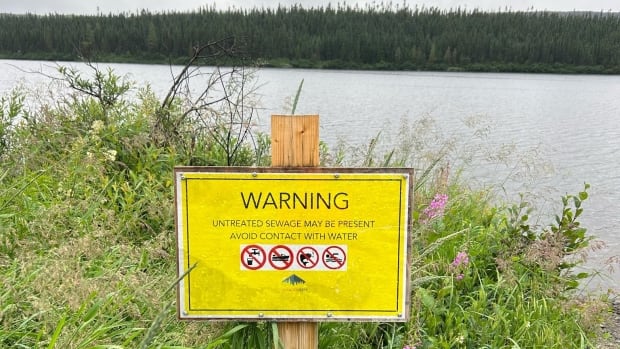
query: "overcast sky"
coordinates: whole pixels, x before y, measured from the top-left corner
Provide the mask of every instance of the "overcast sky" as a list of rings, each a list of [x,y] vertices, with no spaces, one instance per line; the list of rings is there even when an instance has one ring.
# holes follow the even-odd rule
[[[33,13],[38,14],[57,13],[90,14],[105,13],[132,12],[142,9],[147,9],[153,12],[169,10],[188,11],[207,5],[215,4],[218,9],[225,9],[230,6],[243,7],[277,7],[278,3],[285,5],[297,3],[305,7],[323,6],[329,3],[337,4],[339,0],[309,0],[305,1],[279,0],[0,0],[0,13]],[[470,9],[476,8],[488,11],[495,11],[507,8],[514,10],[527,10],[533,8],[537,10],[564,11],[582,10],[595,11],[609,11],[620,12],[620,0],[422,0],[418,1],[410,0],[405,2],[411,7],[415,6],[436,7],[447,9],[460,7]],[[370,1],[346,1],[346,3],[352,5],[356,3],[363,4],[374,2]],[[402,4],[403,0],[394,0],[391,2]]]

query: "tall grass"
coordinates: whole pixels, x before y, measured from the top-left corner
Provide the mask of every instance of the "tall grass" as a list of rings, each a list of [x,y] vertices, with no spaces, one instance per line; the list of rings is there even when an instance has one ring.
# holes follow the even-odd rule
[[[227,123],[206,129],[204,116],[191,118],[182,99],[163,105],[147,88],[130,98],[125,94],[133,87],[110,72],[79,80],[84,87],[99,79],[113,100],[97,98],[78,90],[52,104],[25,107],[24,95],[17,91],[0,101],[0,348],[272,348],[278,341],[276,328],[270,323],[179,322],[176,318],[174,287],[176,276],[172,186],[172,169],[175,164],[223,164],[248,165],[268,163],[268,139],[254,132],[247,138],[213,138],[213,132],[226,132]],[[581,298],[574,290],[586,275],[572,273],[579,260],[574,258],[587,247],[590,239],[578,221],[587,199],[587,185],[581,193],[561,198],[563,206],[556,220],[544,225],[530,224],[531,207],[525,203],[498,205],[490,191],[467,189],[451,171],[444,160],[454,148],[449,141],[436,146],[436,131],[422,132],[428,121],[422,120],[405,133],[397,149],[380,150],[376,140],[361,148],[322,146],[321,158],[325,166],[414,166],[419,168],[415,196],[411,319],[405,324],[363,323],[322,323],[320,329],[320,348],[548,348],[589,348],[596,343],[598,324],[607,307],[600,298]],[[161,116],[177,129],[161,130]],[[232,148],[221,140],[235,143]]]

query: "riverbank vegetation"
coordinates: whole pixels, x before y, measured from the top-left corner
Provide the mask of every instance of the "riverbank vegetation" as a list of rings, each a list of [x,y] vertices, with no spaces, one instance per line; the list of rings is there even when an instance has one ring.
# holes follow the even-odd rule
[[[74,60],[84,57],[94,61],[149,63],[184,63],[195,47],[225,37],[234,37],[244,42],[248,57],[266,66],[316,68],[467,71],[540,72],[569,73],[620,73],[620,42],[617,29],[620,25],[620,15],[614,13],[544,12],[486,12],[457,8],[450,11],[380,3],[363,7],[344,5],[310,8],[295,5],[290,7],[218,10],[214,7],[205,7],[189,13],[151,13],[145,10],[133,13],[86,15],[26,15],[0,14],[0,57],[17,59]]]
[[[110,71],[102,72],[94,67],[90,74],[60,68],[56,81],[72,91],[69,95],[51,87],[52,100],[18,89],[0,99],[0,347],[17,348],[272,348],[277,336],[271,323],[180,322],[175,313],[176,252],[172,173],[174,165],[269,165],[269,140],[253,129],[251,71],[234,68],[229,70],[192,67],[176,77],[167,96],[161,101],[147,88],[139,88]],[[368,148],[353,151],[343,147],[322,147],[321,156],[323,166],[414,166],[418,168],[415,191],[411,318],[407,323],[321,323],[319,348],[592,348],[601,337],[599,325],[610,309],[602,296],[589,297],[578,291],[579,282],[589,276],[574,270],[588,250],[597,247],[578,221],[588,199],[588,185],[580,192],[562,198],[558,217],[547,224],[531,224],[532,208],[525,202],[499,204],[489,190],[465,187],[441,160],[450,147],[436,153],[426,151],[424,134],[410,134],[403,138],[403,147],[383,153],[371,142]],[[203,93],[193,94],[183,89],[186,79],[198,76],[205,82]]]

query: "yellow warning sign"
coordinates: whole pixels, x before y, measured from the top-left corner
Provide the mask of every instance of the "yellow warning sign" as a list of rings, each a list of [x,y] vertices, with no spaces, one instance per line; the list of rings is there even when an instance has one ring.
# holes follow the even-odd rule
[[[365,168],[363,173],[353,172],[361,169],[313,169],[313,173],[287,173],[268,168],[252,169],[205,167],[207,168],[180,167],[175,169],[176,223],[178,246],[178,271],[180,276],[178,305],[180,319],[291,319],[407,321],[409,299],[409,215],[412,193],[412,169],[382,169],[378,172]]]

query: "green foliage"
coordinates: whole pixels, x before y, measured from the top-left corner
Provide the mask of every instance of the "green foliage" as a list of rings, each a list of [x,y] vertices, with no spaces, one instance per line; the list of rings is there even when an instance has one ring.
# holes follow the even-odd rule
[[[567,307],[568,291],[578,286],[578,281],[588,275],[571,273],[578,262],[565,263],[576,251],[583,251],[588,241],[574,218],[581,202],[587,195],[585,190],[578,195],[579,203],[572,208],[567,205],[573,196],[562,198],[565,204],[560,222],[537,231],[527,224],[529,209],[525,203],[500,210],[490,206],[488,198],[475,193],[450,192],[450,203],[444,215],[428,222],[422,237],[426,242],[420,242],[420,255],[424,255],[424,248],[452,232],[467,229],[459,236],[443,241],[430,257],[425,257],[424,262],[431,267],[414,273],[414,279],[426,277],[429,269],[442,278],[435,278],[414,289],[413,311],[418,327],[411,328],[411,342],[422,348],[521,347],[589,347],[595,326],[583,324],[575,308]],[[457,263],[459,252],[467,255],[467,263]]]
[[[2,100],[2,151],[0,158],[0,347],[49,348],[138,348],[193,347],[212,341],[211,348],[230,342],[234,334],[247,326],[236,327],[220,336],[218,327],[206,325],[189,335],[184,332],[194,325],[176,322],[172,297],[165,289],[175,278],[172,191],[172,170],[176,164],[190,164],[193,159],[185,150],[188,135],[198,136],[194,151],[211,164],[224,159],[232,164],[253,164],[266,161],[268,143],[263,135],[247,130],[253,137],[234,141],[235,148],[228,149],[206,133],[191,133],[204,125],[200,120],[188,118],[178,125],[180,132],[163,144],[159,142],[157,118],[161,105],[150,90],[140,90],[136,96],[127,95],[133,86],[110,71],[102,73],[94,65],[90,78],[67,68],[59,68],[60,80],[73,89],[73,93],[59,99],[53,104],[35,105],[36,113],[24,113],[24,98],[17,92]],[[166,106],[166,111],[172,115],[183,115],[185,104],[180,101]],[[260,157],[254,151],[253,139],[257,139]],[[225,123],[236,119],[218,118],[217,122]]]
[[[73,60],[84,57],[104,61],[183,63],[197,45],[229,36],[246,39],[248,52],[269,66],[344,69],[363,69],[505,71],[575,73],[616,73],[620,72],[619,43],[616,30],[619,25],[620,15],[607,13],[503,12],[489,13],[458,8],[449,11],[382,2],[364,6],[341,4],[307,9],[299,5],[280,6],[276,9],[230,9],[223,11],[208,7],[191,12],[101,14],[97,16],[31,15],[0,14],[0,56],[27,59]],[[229,59],[223,56],[219,63]]]
[[[92,79],[83,78],[81,73],[77,69],[64,66],[59,66],[58,71],[63,81],[67,83],[69,87],[85,96],[95,98],[98,102],[105,113],[108,109],[118,104],[120,98],[128,92],[132,85],[130,82],[125,81],[115,74],[111,68],[108,68],[106,72],[101,71],[90,62],[86,65],[93,70],[93,75]]]
[[[4,153],[10,150],[14,130],[18,117],[23,110],[23,105],[25,97],[21,94],[19,90],[17,89],[11,91],[10,96],[1,96],[0,99],[0,160]]]
[[[400,324],[372,323],[321,323],[319,329],[319,348],[325,349],[330,348],[356,348],[373,349],[377,348],[388,349],[402,349],[405,343],[405,339],[404,325]]]
[[[277,323],[257,322],[253,322],[251,323],[243,324],[229,323],[225,328],[226,333],[231,333],[230,338],[214,347],[225,349],[247,348],[266,349],[280,348],[280,345],[276,347],[273,343],[280,343],[277,326]]]

